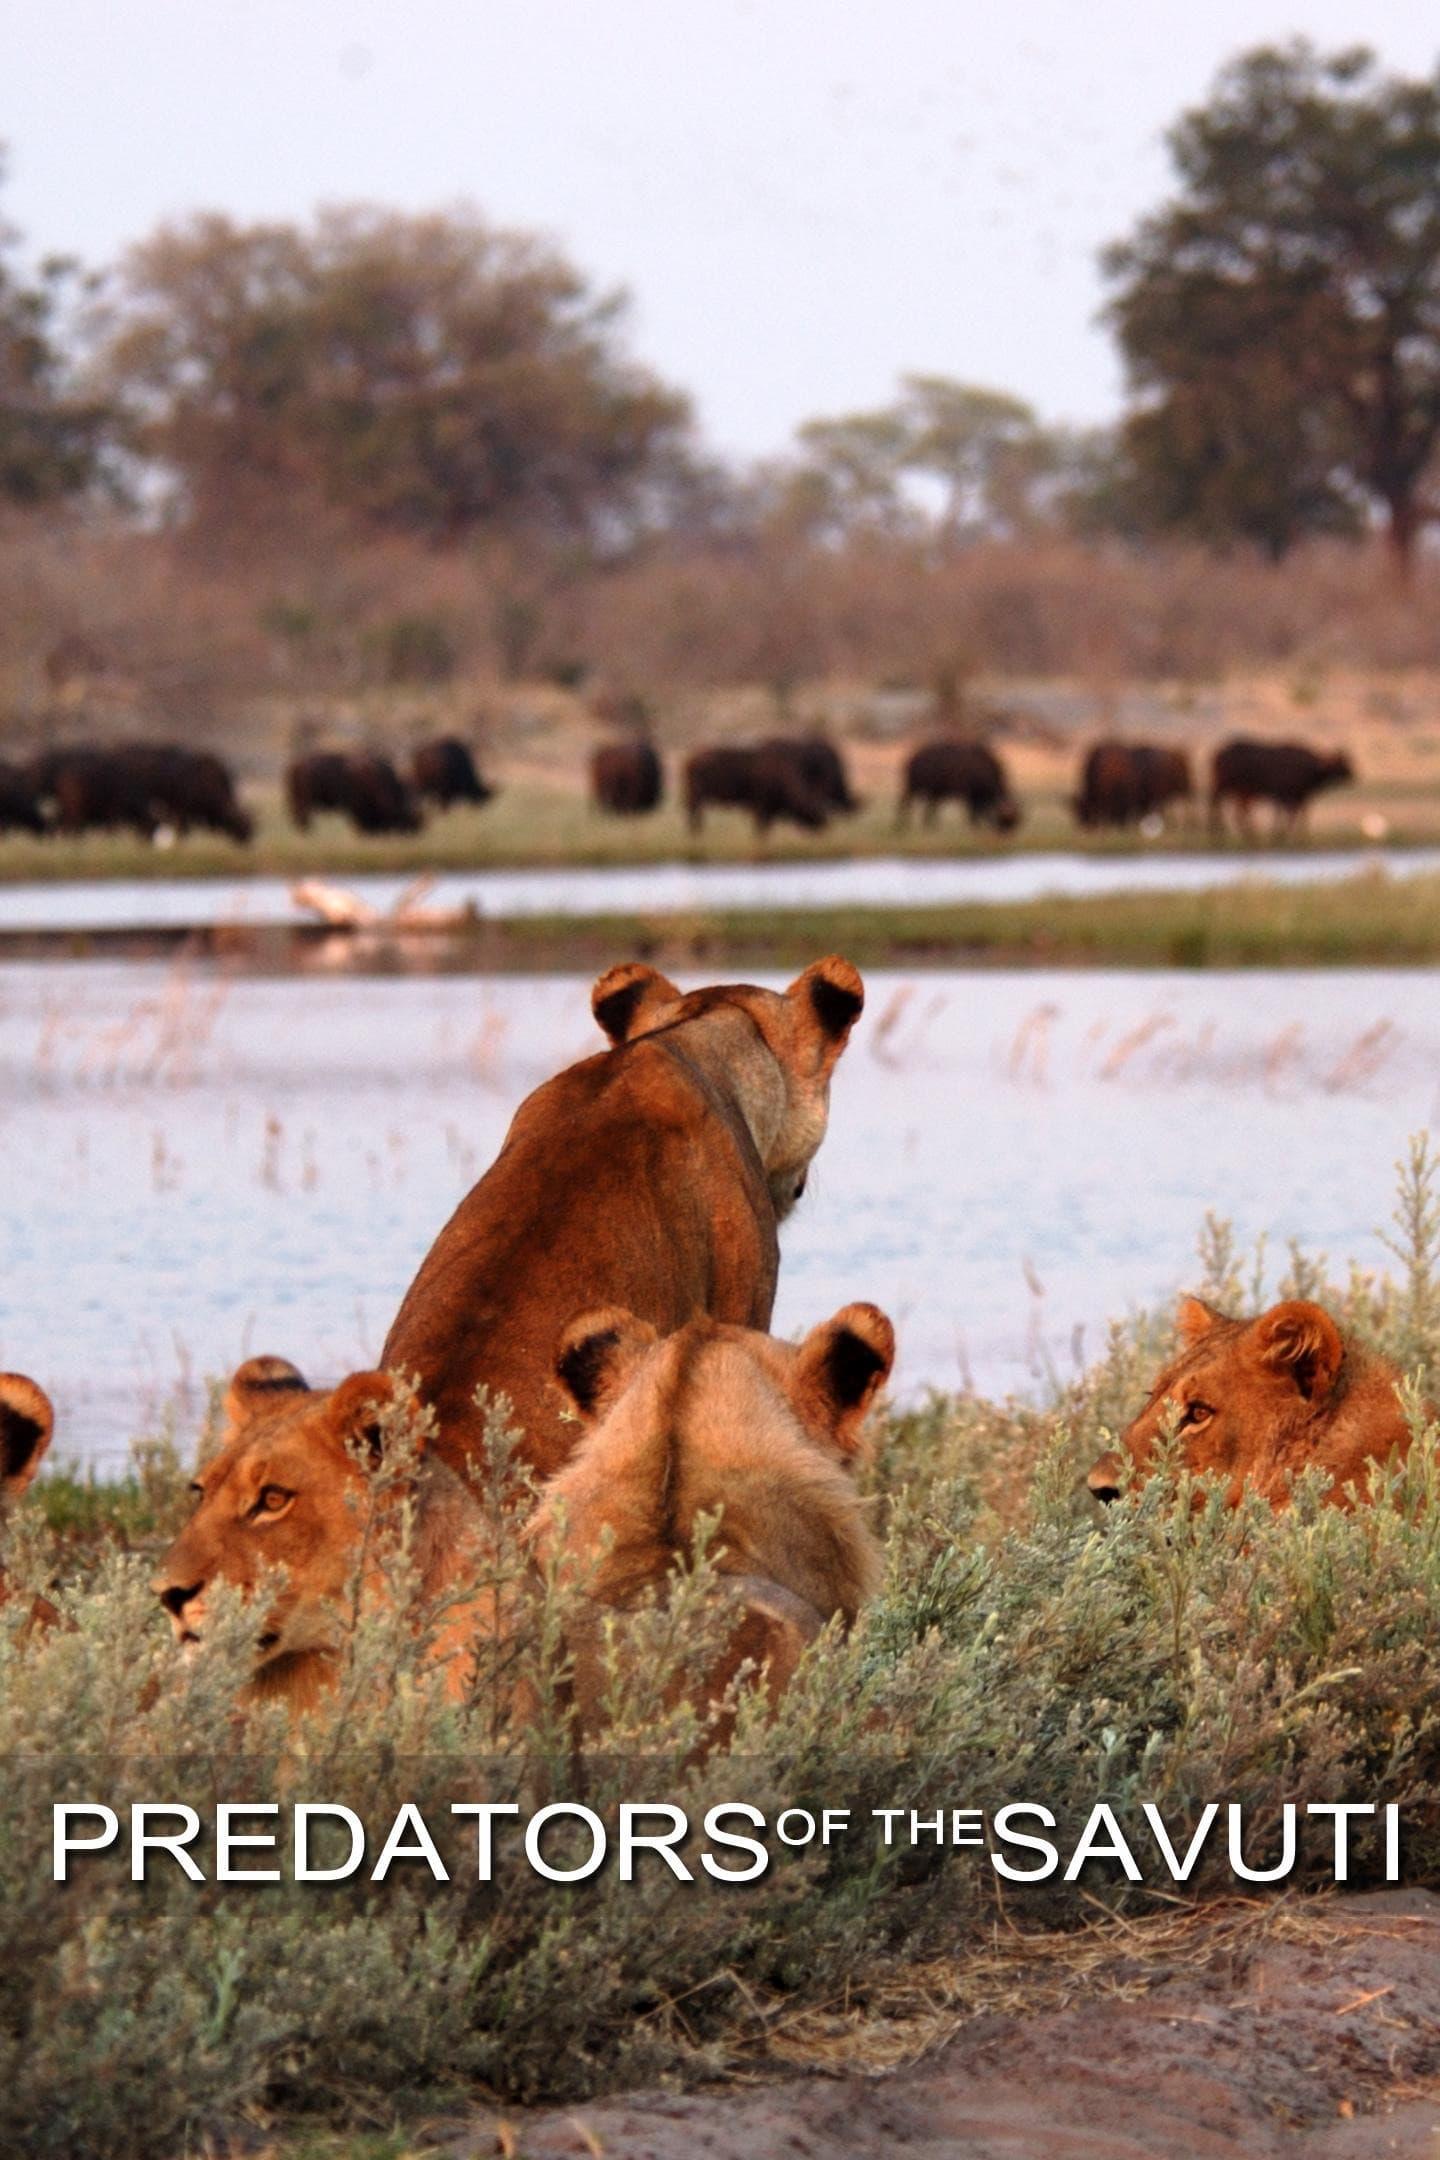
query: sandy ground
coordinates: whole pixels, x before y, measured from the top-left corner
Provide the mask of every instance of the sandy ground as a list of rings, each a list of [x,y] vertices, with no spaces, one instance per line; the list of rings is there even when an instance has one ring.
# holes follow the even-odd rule
[[[1087,1977],[1081,1996],[1051,2013],[982,2015],[925,2058],[880,2077],[816,2076],[681,2095],[645,2094],[571,2109],[524,2113],[436,2132],[434,2149],[456,2160],[501,2154],[525,2160],[891,2160],[1376,2160],[1436,2160],[1440,2153],[1440,1897],[1422,1890],[1339,1899],[1296,1941],[1265,1933],[1243,1952],[1230,1941],[1172,1968],[1136,1960]]]

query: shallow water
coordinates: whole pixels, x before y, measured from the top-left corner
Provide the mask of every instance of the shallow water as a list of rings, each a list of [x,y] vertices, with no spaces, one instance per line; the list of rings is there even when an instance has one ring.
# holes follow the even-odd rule
[[[655,864],[631,868],[475,872],[438,878],[426,903],[445,908],[472,904],[483,916],[498,919],[553,914],[668,913],[854,905],[902,907],[1145,891],[1198,890],[1256,879],[1289,884],[1339,880],[1380,864],[1396,877],[1440,870],[1440,849],[1355,850],[1101,857],[1051,853],[940,859],[868,858],[808,863]],[[313,919],[294,906],[286,879],[256,878],[13,884],[0,887],[0,930],[150,928],[226,923],[284,924]],[[383,912],[413,881],[405,876],[336,879]]]
[[[239,980],[154,963],[0,966],[0,1364],[32,1371],[58,1398],[57,1456],[117,1467],[132,1437],[173,1409],[188,1434],[204,1400],[204,1382],[254,1351],[278,1350],[321,1380],[373,1360],[412,1271],[455,1202],[493,1155],[518,1099],[560,1065],[595,1048],[587,978]],[[958,971],[872,975],[866,1016],[835,1078],[831,1131],[802,1205],[786,1229],[777,1328],[788,1333],[863,1295],[889,1309],[900,1332],[899,1385],[1031,1390],[1101,1347],[1106,1319],[1184,1285],[1206,1208],[1233,1215],[1239,1231],[1378,1265],[1395,1161],[1408,1135],[1440,1113],[1440,978],[1428,972],[1056,974]]]

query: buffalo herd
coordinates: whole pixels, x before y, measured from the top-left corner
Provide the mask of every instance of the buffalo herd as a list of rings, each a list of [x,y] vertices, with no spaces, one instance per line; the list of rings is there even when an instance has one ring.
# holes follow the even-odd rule
[[[692,831],[699,831],[709,805],[749,811],[761,833],[782,820],[811,831],[859,808],[839,752],[825,737],[771,738],[752,746],[710,746],[690,754],[683,771],[684,800]],[[1070,809],[1082,829],[1141,827],[1158,831],[1173,815],[1189,822],[1195,808],[1195,790],[1188,753],[1167,745],[1106,739],[1087,750]],[[1323,755],[1301,744],[1234,738],[1214,752],[1209,805],[1212,831],[1223,831],[1227,806],[1240,836],[1251,835],[1250,810],[1260,801],[1273,806],[1278,826],[1291,833],[1315,794],[1356,777],[1345,754]],[[946,803],[954,803],[974,826],[1010,834],[1022,820],[1020,806],[1001,758],[985,741],[948,733],[920,744],[905,758],[896,818],[903,828],[918,803],[925,825],[933,825]],[[602,808],[620,808],[601,784],[601,760],[613,753],[599,752],[593,772],[595,802]],[[654,805],[660,797],[659,763],[646,745],[654,774]]]
[[[1208,818],[1213,833],[1223,832],[1227,806],[1240,836],[1251,835],[1250,811],[1258,802],[1270,805],[1278,828],[1292,833],[1317,793],[1355,780],[1354,766],[1344,753],[1322,754],[1304,744],[1233,737],[1212,755]],[[1183,816],[1190,812],[1195,798],[1188,755],[1172,747],[1112,740],[1094,744],[1083,762],[1080,790],[1071,805],[1078,823],[1085,828],[1162,823],[1173,806]]]
[[[0,833],[77,835],[94,831],[128,831],[145,840],[202,830],[248,843],[255,827],[225,763],[215,754],[160,741],[54,747],[24,762],[0,760]],[[419,744],[404,766],[376,750],[328,748],[297,755],[285,770],[285,798],[292,822],[303,833],[324,813],[342,817],[363,835],[413,835],[422,831],[427,811],[488,804],[496,795],[462,738],[445,734]],[[839,749],[824,734],[815,732],[699,747],[685,757],[678,788],[691,833],[702,832],[707,810],[732,809],[748,814],[762,837],[779,823],[815,833],[861,808]],[[1254,806],[1270,805],[1277,831],[1293,833],[1315,795],[1356,778],[1347,755],[1318,753],[1307,745],[1236,737],[1217,748],[1210,767],[1210,830],[1251,837]],[[1106,737],[1086,750],[1070,808],[1081,829],[1161,830],[1172,817],[1191,823],[1198,813],[1190,760],[1183,749]],[[944,805],[955,804],[972,825],[1008,835],[1021,823],[1021,808],[1001,758],[988,743],[949,732],[919,744],[904,759],[896,819],[903,828],[918,804],[925,825],[934,826]],[[665,800],[665,771],[649,734],[637,731],[601,742],[589,758],[589,796],[596,811],[619,818],[649,814]]]
[[[445,735],[421,743],[413,753],[406,773],[387,757],[373,750],[324,750],[299,756],[286,768],[285,791],[291,819],[300,831],[307,831],[316,815],[327,811],[346,817],[358,832],[367,835],[412,835],[422,831],[427,803],[443,812],[460,803],[481,807],[493,799],[497,790],[482,778],[469,747],[460,737]]]
[[[129,832],[152,843],[166,833],[182,838],[194,831],[215,832],[243,844],[254,838],[254,818],[239,798],[233,773],[217,754],[165,742],[132,741],[105,745],[89,743],[53,747],[24,762],[0,760],[0,831],[73,837],[92,832]],[[295,757],[285,772],[286,801],[294,824],[304,832],[318,813],[337,812],[365,835],[419,833],[427,803],[442,811],[460,803],[485,805],[496,792],[479,774],[471,750],[459,737],[443,736],[420,744],[404,773],[389,757],[367,750],[326,750]]]
[[[687,760],[684,773],[685,806],[691,832],[701,831],[706,806],[739,808],[750,813],[760,834],[767,833],[773,823],[788,822],[807,830],[822,830],[835,814],[849,815],[861,806],[851,791],[841,756],[829,740],[817,735],[797,738],[775,737],[751,746],[716,746],[695,751]]]

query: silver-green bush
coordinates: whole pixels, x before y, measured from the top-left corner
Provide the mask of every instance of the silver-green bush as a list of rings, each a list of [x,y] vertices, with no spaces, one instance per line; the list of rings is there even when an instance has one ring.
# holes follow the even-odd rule
[[[234,1705],[251,1655],[251,1622],[223,1599],[204,1656],[180,1664],[150,1590],[144,1532],[97,1544],[24,1510],[10,1537],[11,1621],[0,1634],[0,1990],[0,2147],[42,2155],[163,2156],[255,2114],[381,2123],[471,2092],[560,2097],[723,2061],[775,1998],[855,1997],[902,1961],[980,1943],[996,1920],[1001,1886],[981,1853],[880,1845],[867,1811],[1044,1802],[1069,1826],[1103,1800],[1128,1824],[1153,1800],[1180,1842],[1210,1799],[1247,1805],[1247,1844],[1266,1849],[1283,1801],[1358,1799],[1402,1805],[1407,1880],[1440,1876],[1440,1535],[1435,1436],[1378,1481],[1374,1505],[1347,1514],[1304,1479],[1288,1512],[1226,1507],[1171,1469],[1100,1519],[1081,1487],[1084,1468],[1136,1402],[1166,1329],[1152,1318],[1116,1327],[1103,1362],[1048,1408],[941,1400],[882,1421],[871,1481],[888,1540],[885,1590],[849,1638],[824,1637],[773,1722],[747,1697],[728,1745],[704,1748],[692,1713],[666,1705],[666,1681],[682,1662],[701,1668],[715,1628],[704,1557],[664,1606],[612,1622],[607,1729],[583,1752],[571,1745],[564,1719],[565,1592],[549,1584],[516,1639],[486,1651],[471,1701],[446,1704],[422,1663],[423,1635],[387,1611],[359,1612],[335,1698],[295,1733],[275,1709],[241,1720]],[[444,1841],[453,1881],[404,1863],[380,1885],[194,1884],[163,1859],[132,1884],[123,1851],[76,1861],[67,1884],[50,1880],[50,1805],[56,1801],[186,1801],[208,1819],[218,1801],[341,1801],[382,1835],[403,1800],[439,1827],[452,1799],[509,1799],[524,1808],[575,1798],[612,1823],[622,1801],[678,1801],[697,1826],[712,1803],[851,1808],[856,1830],[829,1849],[786,1853],[748,1886],[678,1882],[654,1854],[623,1884],[612,1865],[574,1888],[544,1882],[505,1843],[493,1885],[476,1881],[473,1832]],[[1423,1149],[1404,1169],[1393,1280],[1354,1275],[1324,1294],[1414,1377],[1414,1424],[1440,1362],[1440,1218]],[[1097,1861],[1075,1882],[1003,1886],[1005,1915],[1023,1926],[1061,1928],[1103,1904],[1141,1912],[1153,1893]],[[494,1518],[497,1575],[520,1575],[508,1435],[495,1415],[481,1500]],[[1203,1290],[1223,1301],[1255,1302],[1224,1229],[1212,1223],[1202,1243]],[[1201,1898],[1231,1886],[1221,1842],[1212,1843],[1184,1894]],[[20,1626],[29,1588],[53,1598],[66,1624],[39,1634]],[[184,1503],[151,1462],[146,1489],[154,1522]],[[1292,1254],[1282,1290],[1321,1290],[1326,1271]],[[1374,1833],[1354,1838],[1353,1879],[1380,1869]],[[1322,1872],[1316,1847],[1295,1879]]]

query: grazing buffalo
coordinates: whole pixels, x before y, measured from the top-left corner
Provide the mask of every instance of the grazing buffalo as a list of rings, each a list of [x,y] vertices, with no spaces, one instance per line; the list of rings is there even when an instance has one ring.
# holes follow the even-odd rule
[[[1073,806],[1077,822],[1087,828],[1109,825],[1123,827],[1163,814],[1171,802],[1190,801],[1193,792],[1189,761],[1183,752],[1153,744],[1129,744],[1115,740],[1105,740],[1091,747],[1083,765],[1080,789]]]
[[[1012,831],[1020,824],[1020,812],[999,759],[986,743],[944,736],[916,748],[907,761],[898,812],[900,824],[907,823],[913,801],[924,802],[924,823],[934,824],[943,801],[955,801],[966,805],[972,826],[987,822],[1000,832]]]
[[[1183,751],[1158,745],[1141,744],[1136,746],[1147,807],[1144,816],[1165,815],[1171,803],[1190,805],[1193,799],[1193,785],[1189,758]]]
[[[1350,759],[1343,753],[1323,755],[1302,744],[1237,738],[1226,743],[1214,754],[1209,812],[1213,831],[1223,825],[1223,805],[1228,799],[1233,805],[1237,831],[1249,833],[1252,804],[1263,800],[1274,805],[1278,824],[1293,832],[1313,796],[1325,789],[1354,781],[1355,775]]]
[[[312,817],[325,810],[348,816],[358,831],[366,835],[413,834],[422,830],[422,817],[414,797],[388,759],[372,753],[333,751],[309,754],[292,762],[286,774],[286,792],[292,819],[300,831],[308,830]]]
[[[243,844],[253,837],[253,820],[237,799],[231,773],[217,756],[171,744],[134,742],[105,747],[74,747],[48,751],[33,761],[27,778],[39,805],[53,804],[55,829],[67,834],[128,828],[148,839],[167,826],[184,836],[194,828],[225,833]]]
[[[132,830],[140,837],[151,841],[164,820],[155,810],[146,773],[130,759],[117,752],[84,746],[46,752],[32,762],[31,779],[41,803],[53,806],[53,829],[69,837],[92,831]]]
[[[770,738],[761,748],[791,760],[805,785],[832,813],[850,815],[861,809],[861,803],[851,790],[845,764],[839,751],[824,735],[817,732],[806,736]]]
[[[638,736],[630,741],[600,744],[591,755],[590,770],[592,800],[598,809],[616,815],[639,815],[658,808],[663,795],[663,775],[660,759],[651,741]]]
[[[431,801],[443,812],[459,802],[482,806],[493,798],[497,791],[484,780],[477,769],[471,750],[459,737],[440,736],[420,744],[413,753],[411,761],[411,784],[414,795],[420,802]]]
[[[700,831],[706,805],[746,809],[753,815],[758,833],[765,834],[773,823],[786,820],[808,830],[821,830],[829,823],[830,807],[805,776],[789,745],[762,744],[751,747],[713,747],[694,752],[685,767],[686,806],[691,831]]]
[[[31,773],[26,768],[0,759],[0,832],[17,831],[44,835],[48,828],[40,796]]]
[[[223,761],[211,752],[194,751],[176,745],[138,743],[120,746],[109,754],[112,762],[118,762],[146,792],[157,824],[172,826],[183,837],[193,828],[223,833],[243,844],[253,839],[253,819],[237,799],[233,776]]]

